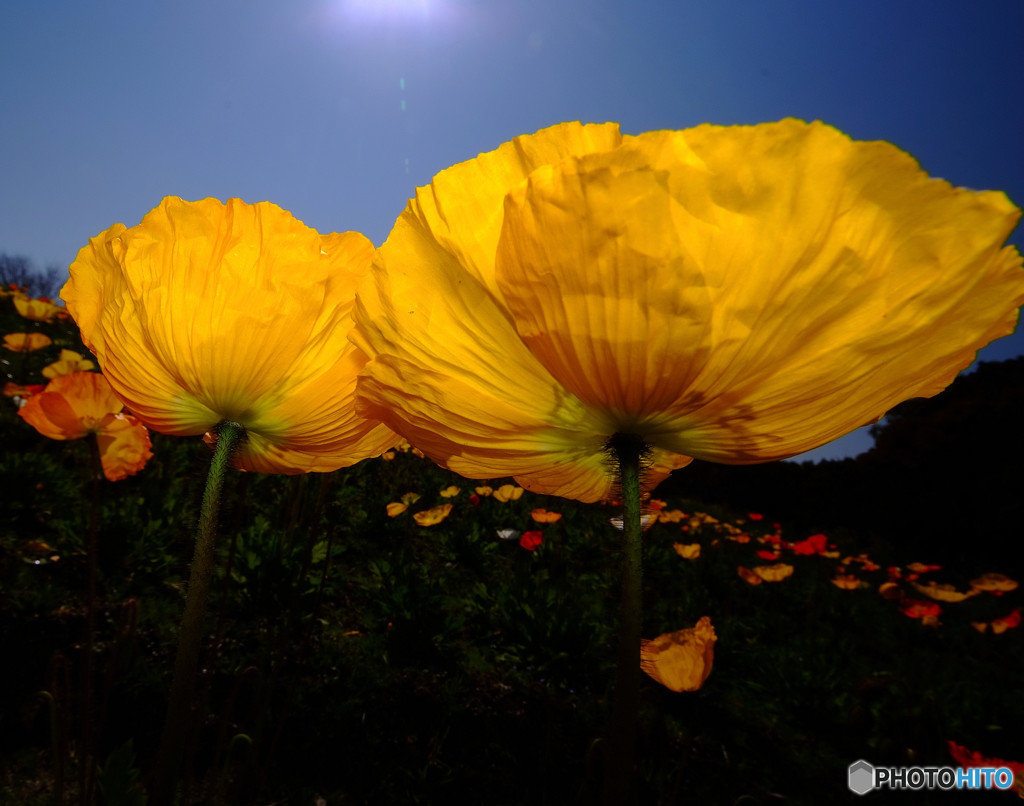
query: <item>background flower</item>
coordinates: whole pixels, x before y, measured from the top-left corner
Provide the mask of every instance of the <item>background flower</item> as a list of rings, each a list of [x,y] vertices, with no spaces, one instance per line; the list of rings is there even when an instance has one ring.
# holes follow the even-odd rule
[[[72,350],[62,349],[58,360],[42,369],[43,376],[52,379],[64,375],[88,371],[95,368],[94,362],[85,358],[80,354]]]
[[[43,348],[50,345],[52,341],[47,335],[40,333],[35,332],[31,333],[15,333],[3,335],[3,345],[6,349],[17,352],[32,352]]]
[[[1002,193],[965,191],[928,177],[909,156],[886,142],[855,142],[827,125],[787,120],[758,126],[712,127],[621,136],[614,125],[563,124],[514,141],[441,173],[410,202],[375,259],[372,279],[360,288],[353,339],[371,356],[358,385],[361,410],[388,423],[440,464],[472,478],[512,475],[527,489],[591,501],[607,496],[613,480],[603,453],[612,434],[637,434],[654,448],[647,474],[651,485],[693,457],[725,463],[759,463],[804,452],[876,419],[905,398],[936,394],[991,340],[1012,331],[1024,293],[1024,274],[1016,248],[1001,248],[1020,214]]]
[[[160,433],[198,436],[229,420],[244,426],[247,438],[233,459],[241,469],[287,473],[332,470],[381,453],[398,439],[379,423],[356,416],[352,410],[356,376],[366,358],[346,340],[355,285],[367,272],[374,248],[366,238],[355,232],[322,236],[273,204],[209,199],[193,203],[169,196],[133,229],[119,223],[91,240],[79,253],[62,296],[115,391],[141,420]]]
[[[694,691],[700,688],[710,673],[713,664],[714,646],[717,638],[709,617],[705,616],[700,619],[695,627],[661,635],[654,639],[641,641],[641,669],[658,682],[675,692]]]
[[[139,472],[152,456],[150,440],[146,428],[136,418],[122,413],[123,405],[102,375],[90,372],[79,372],[54,378],[41,393],[32,395],[18,411],[19,415],[44,436],[57,440],[70,440],[82,438],[94,433],[97,437],[103,471],[108,480],[116,481]]]

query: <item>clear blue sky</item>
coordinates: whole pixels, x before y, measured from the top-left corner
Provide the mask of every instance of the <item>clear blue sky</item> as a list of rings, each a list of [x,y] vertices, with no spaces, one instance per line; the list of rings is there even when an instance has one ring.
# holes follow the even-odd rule
[[[859,139],[888,139],[913,154],[930,173],[966,187],[1003,190],[1020,205],[1024,196],[1024,0],[624,0],[176,0],[172,2],[8,0],[0,5],[0,251],[32,258],[38,266],[69,263],[89,238],[118,221],[132,226],[165,195],[272,200],[320,231],[358,230],[381,244],[411,193],[440,170],[519,135],[565,120],[618,121],[628,133],[709,123],[755,123],[789,116],[823,120]],[[1024,353],[1024,330],[981,353],[992,361]],[[814,455],[841,455],[870,447],[870,438],[853,436]]]

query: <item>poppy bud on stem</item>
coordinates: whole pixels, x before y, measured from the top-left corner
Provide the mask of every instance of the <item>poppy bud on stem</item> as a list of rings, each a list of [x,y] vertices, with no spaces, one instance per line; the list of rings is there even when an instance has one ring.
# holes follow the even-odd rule
[[[158,755],[156,784],[151,806],[169,806],[173,803],[192,703],[202,639],[202,623],[209,591],[214,561],[214,542],[221,491],[232,453],[245,436],[245,428],[234,422],[222,422],[219,427],[218,438],[203,497],[197,536],[181,627],[168,707]]]
[[[608,442],[608,448],[616,460],[623,504],[623,568],[617,675],[614,697],[611,732],[606,759],[603,803],[608,806],[635,802],[633,774],[636,737],[636,720],[639,701],[641,620],[642,614],[642,538],[640,484],[641,463],[649,448],[638,435],[617,434]]]

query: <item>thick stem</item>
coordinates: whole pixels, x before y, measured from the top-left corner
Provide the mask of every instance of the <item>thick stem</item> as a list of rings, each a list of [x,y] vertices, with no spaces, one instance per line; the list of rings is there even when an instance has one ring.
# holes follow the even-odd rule
[[[233,450],[244,435],[244,427],[235,423],[225,422],[220,425],[219,437],[211,464],[203,499],[184,611],[179,634],[179,641],[168,707],[158,755],[157,779],[151,802],[152,806],[172,806],[190,717],[203,633],[202,625],[214,566],[214,541],[222,486]]]
[[[623,505],[623,567],[617,674],[612,717],[612,728],[606,760],[606,773],[603,802],[607,806],[635,803],[634,764],[639,699],[641,622],[642,616],[642,534],[640,488],[640,464],[646,445],[639,436],[617,434],[609,444],[617,462]]]

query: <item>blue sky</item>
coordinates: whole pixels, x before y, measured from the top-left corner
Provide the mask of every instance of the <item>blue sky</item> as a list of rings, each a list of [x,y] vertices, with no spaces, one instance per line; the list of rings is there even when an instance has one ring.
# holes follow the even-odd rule
[[[30,257],[39,265],[69,264],[88,239],[117,221],[132,226],[165,195],[272,200],[320,231],[360,230],[379,245],[417,186],[428,183],[436,172],[517,136],[564,120],[617,121],[630,133],[702,123],[754,123],[790,116],[827,121],[859,139],[888,139],[913,154],[930,173],[966,187],[1001,190],[1024,205],[1024,3],[1019,0],[835,0],[618,0],[178,0],[172,3],[31,0],[2,3],[0,13],[0,251]],[[982,351],[992,361],[1024,353],[1024,331]],[[815,457],[857,452],[871,445],[864,433],[815,452]]]

